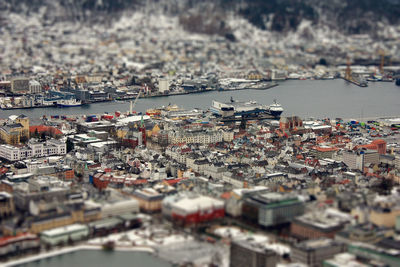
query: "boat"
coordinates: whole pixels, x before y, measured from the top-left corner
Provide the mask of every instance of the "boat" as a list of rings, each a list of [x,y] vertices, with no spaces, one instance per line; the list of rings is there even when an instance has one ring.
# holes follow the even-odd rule
[[[163,110],[160,109],[147,109],[146,111],[146,115],[153,116],[159,116],[161,115],[161,111]]]
[[[251,85],[248,87],[246,88],[249,89],[260,90],[264,90],[269,89],[273,87],[278,86],[278,83],[273,82],[271,83],[259,83]]]
[[[72,107],[81,106],[82,104],[83,103],[79,100],[75,99],[62,99],[57,101],[57,106],[60,107]]]
[[[275,116],[273,117],[278,117],[282,114],[283,110],[282,106],[280,106],[282,105],[276,102],[278,101],[274,100],[274,103],[269,106],[269,111],[270,115]]]
[[[272,105],[268,106],[259,104],[255,101],[245,101],[247,102],[236,101],[231,98],[231,101],[227,103],[217,102],[219,101],[213,101],[210,110],[213,113],[218,116],[238,116],[257,117],[258,115],[267,114],[275,117],[279,117],[283,111],[282,106],[275,101]]]

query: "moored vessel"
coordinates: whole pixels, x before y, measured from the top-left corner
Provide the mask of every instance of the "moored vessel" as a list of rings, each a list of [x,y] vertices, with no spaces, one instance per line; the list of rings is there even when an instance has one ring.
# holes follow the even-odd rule
[[[75,99],[62,99],[57,101],[57,106],[60,107],[72,107],[81,106],[82,104],[83,103],[79,100]]]
[[[215,101],[212,102],[212,106],[210,108],[211,112],[218,116],[247,116],[256,117],[261,114],[267,114],[275,117],[279,117],[283,111],[283,109],[281,105],[275,101],[272,105],[268,106],[259,104],[255,101],[236,101],[231,98],[230,102],[226,103]]]

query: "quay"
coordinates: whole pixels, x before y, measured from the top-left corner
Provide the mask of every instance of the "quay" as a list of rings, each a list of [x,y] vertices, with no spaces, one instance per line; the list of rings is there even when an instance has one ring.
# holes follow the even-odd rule
[[[257,116],[233,116],[216,118],[216,121],[221,122],[236,122],[244,120],[244,121],[255,120],[272,120],[276,119],[279,120],[279,117],[277,117],[267,114],[261,114]]]
[[[351,83],[356,85],[360,87],[366,87],[368,86],[367,82],[363,81],[359,81],[357,80],[353,77],[351,79],[345,78],[342,79],[344,80]]]

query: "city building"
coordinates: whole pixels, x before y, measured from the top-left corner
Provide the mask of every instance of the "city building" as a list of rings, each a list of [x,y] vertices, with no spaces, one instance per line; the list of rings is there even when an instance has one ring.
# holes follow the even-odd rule
[[[169,91],[169,83],[168,79],[164,78],[160,79],[159,78],[158,84],[159,82],[159,91],[160,93],[164,93]]]
[[[349,244],[353,242],[375,243],[384,238],[385,234],[385,231],[379,232],[379,230],[375,227],[370,224],[357,224],[355,225],[349,225],[341,231],[337,232],[335,236],[335,240],[344,243]]]
[[[67,151],[66,150],[66,143],[63,141],[55,139],[51,139],[44,142],[33,142],[35,141],[28,142],[28,146],[20,147],[9,145],[0,145],[0,157],[8,160],[9,161],[17,161],[32,158],[38,158],[51,156],[58,155],[65,155]]]
[[[357,148],[362,149],[374,150],[378,152],[378,154],[383,155],[387,154],[386,153],[387,144],[385,140],[381,139],[374,139],[370,144],[362,145],[357,146]]]
[[[392,248],[393,249],[388,249],[369,244],[363,243],[352,243],[348,245],[348,252],[357,256],[362,259],[373,261],[378,261],[384,264],[380,266],[386,266],[395,267],[400,266],[400,250]]]
[[[106,218],[109,217],[122,215],[127,214],[138,213],[139,211],[139,202],[135,199],[125,199],[127,200],[114,201],[110,202],[102,203],[101,207],[101,212],[102,218]]]
[[[34,80],[30,80],[29,83],[29,93],[32,94],[38,94],[42,92],[42,87],[40,83],[38,81]]]
[[[324,146],[316,146],[311,149],[310,154],[314,156],[318,159],[328,159],[326,158],[332,159],[338,148],[334,147]]]
[[[223,201],[206,196],[198,195],[188,195],[182,196],[178,195],[176,196],[172,196],[166,197],[163,201],[162,206],[162,210],[164,215],[171,218],[176,223],[183,226],[194,225],[205,222],[211,221],[215,219],[223,218],[225,216],[224,205]]]
[[[187,143],[193,143],[206,144],[215,143],[223,141],[224,134],[220,131],[216,131],[196,130],[184,131],[178,130],[180,131],[174,131],[170,132],[168,136],[168,140],[170,144]]]
[[[30,87],[30,80],[27,78],[15,78],[11,80],[11,92],[15,94],[25,94],[29,93]]]
[[[364,148],[365,149],[355,150],[348,150],[343,152],[343,161],[351,170],[355,170],[364,171],[365,166],[369,164],[379,164],[380,162],[379,155],[378,151],[374,150],[368,150]]]
[[[279,121],[280,125],[279,126],[281,130],[291,130],[298,129],[301,127],[303,127],[303,122],[300,117],[296,116],[292,116],[294,117],[281,117],[280,122]]]
[[[159,193],[153,189],[151,188],[146,188],[141,190],[137,189],[132,193],[132,197],[136,199],[139,203],[140,210],[146,212],[152,213],[161,211],[162,201],[164,197],[164,195]]]
[[[10,257],[15,255],[19,255],[25,252],[38,252],[40,249],[40,240],[37,235],[29,233],[22,233],[18,234],[9,236],[4,236],[0,238],[0,257],[3,258]]]
[[[275,252],[253,243],[245,239],[240,240],[236,240],[231,242],[230,253],[230,267],[240,267],[244,266],[253,267],[274,267],[278,264],[279,256]]]
[[[304,241],[296,244],[292,247],[291,254],[291,259],[295,262],[299,262],[307,264],[309,266],[313,266],[318,267],[323,266],[323,261],[331,258],[335,255],[339,253],[344,252],[346,249],[345,245],[331,239],[324,238],[318,239]]]
[[[400,198],[398,196],[394,196],[383,196],[377,197],[372,205],[369,217],[370,222],[377,226],[382,226],[390,228],[394,228],[396,224],[396,219],[400,214],[400,206],[399,202]]]
[[[15,208],[12,194],[11,194],[7,192],[4,191],[0,192],[0,218],[3,218],[11,216],[15,212]]]
[[[242,208],[242,217],[247,220],[254,222],[266,227],[274,226],[289,222],[294,218],[304,213],[304,203],[295,196],[287,194],[275,193],[256,193],[252,194],[249,194],[244,200]]]
[[[307,239],[330,238],[334,238],[336,233],[344,228],[345,225],[351,221],[351,216],[333,209],[327,209],[323,211],[316,211],[310,212],[298,217],[294,218],[291,224],[291,234],[296,237],[302,239]]]
[[[1,126],[0,127],[0,139],[4,141],[7,144],[12,144],[14,145],[19,144],[23,141],[26,141],[25,142],[29,140],[29,118],[24,115],[21,115],[17,116],[11,116],[9,120],[5,125]]]
[[[334,257],[330,259],[324,260],[323,265],[323,267],[366,267],[370,266],[370,265],[360,262],[355,255],[349,253],[343,252],[345,253],[341,253],[334,255]]]
[[[56,228],[50,230],[42,231],[40,234],[40,240],[45,244],[54,246],[55,245],[63,244],[67,244],[71,242],[78,241],[87,238],[89,235],[89,231],[88,226],[81,224],[73,224],[65,226]]]

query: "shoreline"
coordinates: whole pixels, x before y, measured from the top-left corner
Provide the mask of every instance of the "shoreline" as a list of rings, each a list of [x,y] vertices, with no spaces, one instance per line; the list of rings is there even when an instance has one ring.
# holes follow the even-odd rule
[[[219,90],[217,89],[201,90],[189,92],[180,92],[164,94],[146,95],[139,96],[139,99],[156,98],[162,97],[166,97],[182,95],[197,94],[210,92],[221,91],[228,91],[251,90],[265,90],[270,89],[274,87],[279,86],[279,83],[273,82],[262,88],[249,88],[227,89]],[[2,109],[0,110],[16,110],[26,109],[49,108],[55,108],[59,106],[56,105],[45,105],[41,106],[21,107],[19,107],[0,108]],[[108,102],[116,102],[114,101],[128,102],[133,100],[137,98],[135,97],[137,96],[133,97],[118,99],[109,100],[109,99],[87,103],[87,105]],[[59,107],[61,108],[66,108],[64,107]]]
[[[165,97],[161,95],[140,99],[133,110],[144,113],[148,108],[155,108],[173,103],[186,109],[199,108],[206,111],[214,100],[222,101],[232,96],[237,99],[256,100],[266,104],[274,98],[279,100],[285,110],[282,116],[298,115],[303,118],[345,118],[361,120],[365,118],[388,118],[400,115],[400,110],[396,100],[400,94],[399,87],[385,82],[372,83],[364,89],[340,79],[326,81],[312,80],[299,81],[290,80],[279,84],[278,89],[258,90],[214,91],[210,91],[193,95],[188,94]],[[0,115],[1,119],[6,119],[10,116],[23,114],[33,119],[40,119],[45,114],[47,118],[55,114],[70,117],[92,114],[111,114],[116,111],[123,112],[129,109],[129,100],[118,100],[113,102],[104,102],[100,105],[94,104],[72,108],[40,108],[13,110],[3,110]],[[330,98],[343,102],[329,102]],[[316,96],[324,97],[316,102]],[[338,100],[337,94],[343,96]]]
[[[4,263],[0,263],[0,266],[6,267],[10,267],[33,262],[60,255],[71,253],[76,251],[85,250],[97,250],[101,251],[103,250],[102,246],[98,245],[91,245],[85,244],[87,245],[80,245],[72,247],[67,247],[47,252],[43,252],[38,254],[15,260],[13,260]],[[147,252],[152,254],[156,256],[155,253],[155,249],[148,247],[115,247],[113,251],[130,252],[128,251],[135,252]]]

